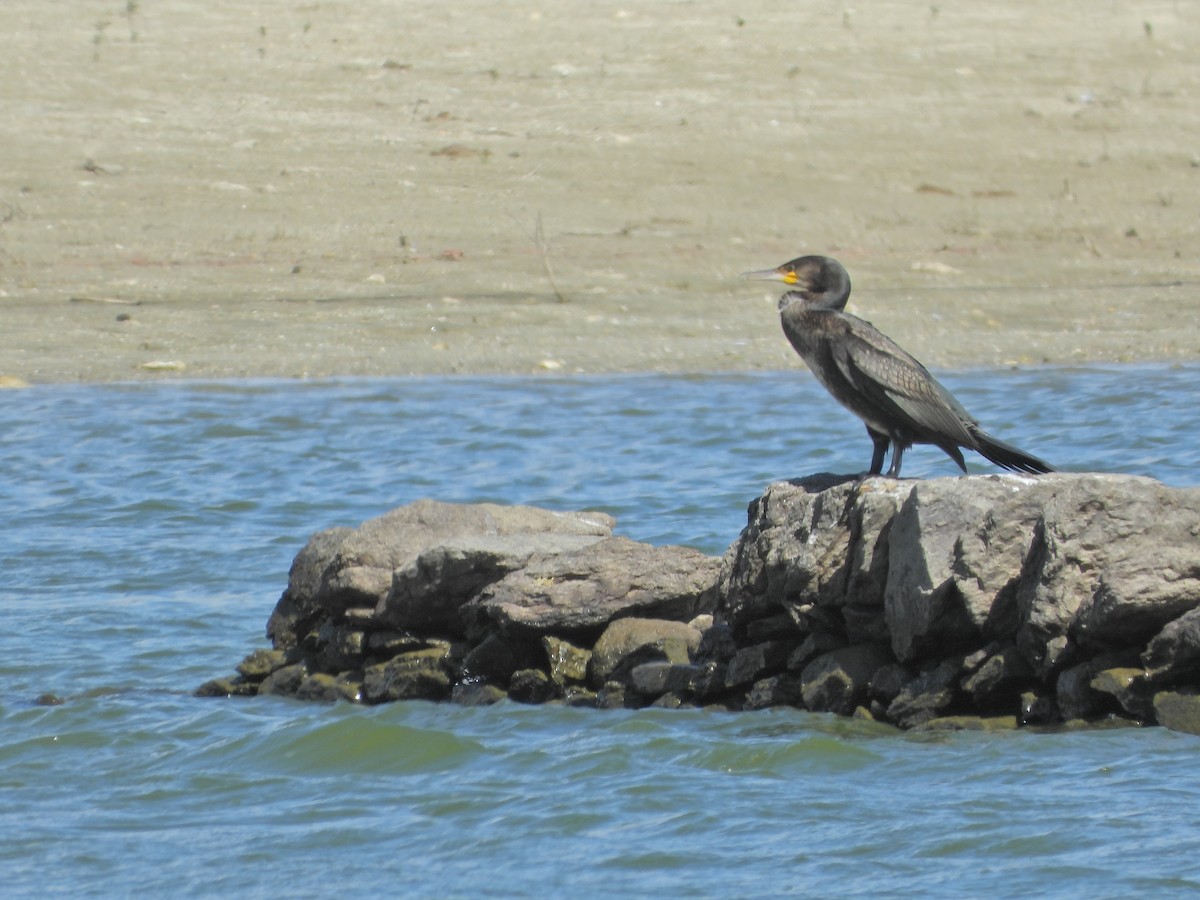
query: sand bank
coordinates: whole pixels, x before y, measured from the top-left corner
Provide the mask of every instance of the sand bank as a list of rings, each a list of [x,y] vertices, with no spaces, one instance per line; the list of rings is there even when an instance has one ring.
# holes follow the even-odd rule
[[[481,373],[759,370],[799,366],[777,327],[774,291],[735,278],[806,252],[826,252],[844,261],[856,284],[851,306],[933,367],[1200,358],[1200,248],[1197,231],[1200,18],[1175,1],[1096,6],[1086,2],[942,5],[747,2],[736,8],[654,0],[591,3],[265,2],[243,4],[90,2],[62,5],[12,0],[0,45],[0,97],[6,126],[0,156],[0,375],[32,383],[173,378]]]

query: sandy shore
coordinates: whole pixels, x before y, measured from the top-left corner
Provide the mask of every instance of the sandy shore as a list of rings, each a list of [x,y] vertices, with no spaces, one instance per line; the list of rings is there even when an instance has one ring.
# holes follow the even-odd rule
[[[735,278],[810,251],[840,257],[856,282],[852,306],[933,367],[1200,358],[1199,74],[1200,18],[1179,2],[1115,4],[1098,11],[1092,2],[859,6],[748,1],[738,7],[645,0],[567,4],[284,2],[230,3],[10,0],[0,44],[0,96],[6,128],[0,147],[0,374],[14,383],[352,374],[755,370],[799,366],[778,329],[774,291]]]

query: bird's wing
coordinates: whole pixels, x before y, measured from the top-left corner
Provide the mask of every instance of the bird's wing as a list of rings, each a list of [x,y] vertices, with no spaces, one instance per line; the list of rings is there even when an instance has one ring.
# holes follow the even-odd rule
[[[976,422],[949,392],[913,357],[869,323],[854,316],[842,340],[834,343],[833,357],[843,376],[865,397],[902,420],[907,420],[912,430],[918,433],[937,435],[966,446],[974,446],[975,442],[968,428]]]

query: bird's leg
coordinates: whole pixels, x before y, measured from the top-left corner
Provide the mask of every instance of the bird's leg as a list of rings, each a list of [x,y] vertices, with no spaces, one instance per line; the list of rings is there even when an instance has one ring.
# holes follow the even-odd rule
[[[867,431],[873,443],[873,452],[871,466],[869,472],[870,475],[877,475],[882,473],[883,463],[890,443],[890,439],[887,435],[877,432],[867,425]]]
[[[899,478],[902,458],[905,446],[897,442],[893,444],[893,453],[892,462],[887,473],[889,477]]]

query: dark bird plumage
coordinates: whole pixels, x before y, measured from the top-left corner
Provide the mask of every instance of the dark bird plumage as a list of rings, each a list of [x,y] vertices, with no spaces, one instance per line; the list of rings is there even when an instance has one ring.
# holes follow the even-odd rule
[[[903,452],[914,444],[932,444],[943,450],[965,473],[966,467],[960,447],[974,450],[1002,468],[1031,473],[1053,472],[1047,463],[988,434],[922,364],[868,322],[843,311],[851,291],[850,278],[841,263],[824,256],[804,256],[769,270],[744,273],[743,279],[780,281],[797,288],[784,294],[778,302],[784,334],[818,380],[832,396],[864,422],[874,445],[870,474],[880,474],[889,445],[894,449],[888,476],[899,477]]]

